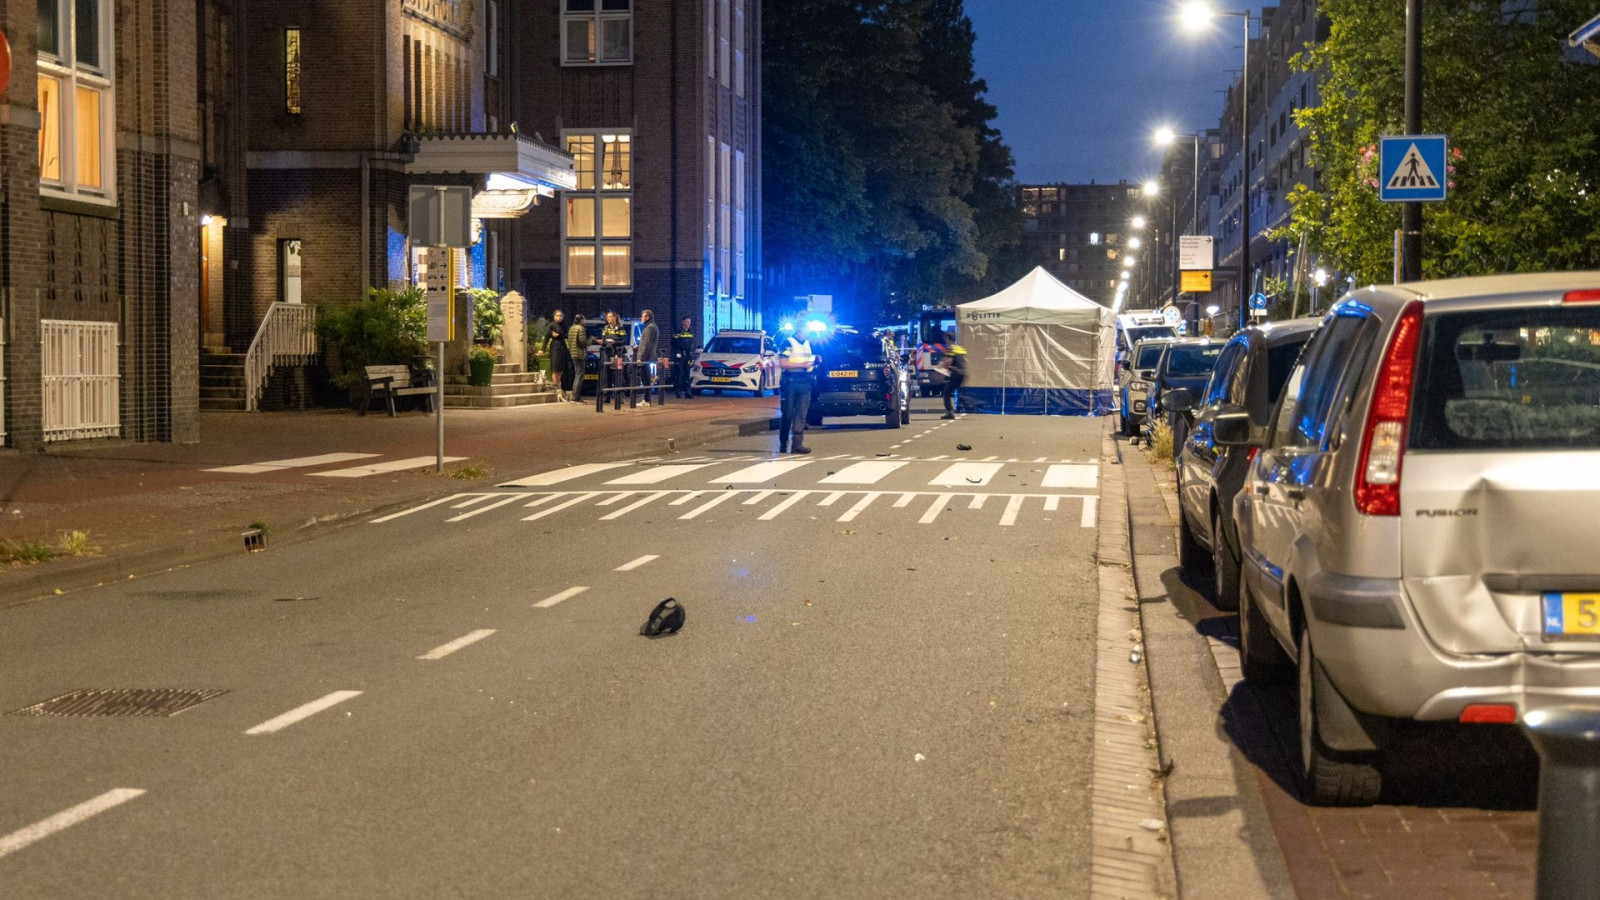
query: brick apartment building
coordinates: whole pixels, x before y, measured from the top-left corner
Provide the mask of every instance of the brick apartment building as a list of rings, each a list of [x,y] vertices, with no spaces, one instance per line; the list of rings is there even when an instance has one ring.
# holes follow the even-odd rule
[[[1123,181],[1113,184],[1071,184],[1027,185],[1019,187],[1023,224],[1023,241],[1028,263],[1042,266],[1070,288],[1108,307],[1113,307],[1117,286],[1128,259],[1140,257],[1139,235],[1129,223],[1140,210],[1140,187]]]
[[[560,0],[559,28],[542,23],[558,0],[521,0],[525,26],[518,51],[520,95],[516,105],[521,132],[537,132],[572,154],[578,163],[578,189],[562,193],[553,215],[542,209],[521,220],[517,248],[520,287],[540,314],[560,307],[590,317],[613,308],[626,318],[649,308],[666,324],[691,316],[702,336],[723,328],[759,327],[761,320],[761,109],[760,0]]]

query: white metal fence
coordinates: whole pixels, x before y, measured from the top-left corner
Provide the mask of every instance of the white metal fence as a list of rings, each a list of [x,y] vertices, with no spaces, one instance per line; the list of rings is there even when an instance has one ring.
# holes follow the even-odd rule
[[[247,411],[257,411],[270,369],[276,365],[306,365],[314,360],[319,351],[315,331],[316,306],[303,304],[275,302],[269,310],[247,352],[244,376]]]
[[[116,323],[62,320],[41,320],[43,380],[43,435],[45,442],[120,436],[118,329]]]

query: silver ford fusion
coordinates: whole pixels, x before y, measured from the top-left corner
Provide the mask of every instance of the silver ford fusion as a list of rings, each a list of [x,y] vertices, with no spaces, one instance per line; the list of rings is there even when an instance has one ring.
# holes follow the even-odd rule
[[[1600,700],[1600,272],[1474,278],[1370,288],[1352,293],[1334,307],[1294,368],[1234,506],[1243,558],[1240,617],[1242,662],[1247,680],[1298,680],[1301,760],[1307,799],[1320,804],[1370,804],[1381,790],[1379,764],[1393,719],[1510,723],[1540,707]],[[1213,423],[1218,443],[1251,444],[1248,416]]]

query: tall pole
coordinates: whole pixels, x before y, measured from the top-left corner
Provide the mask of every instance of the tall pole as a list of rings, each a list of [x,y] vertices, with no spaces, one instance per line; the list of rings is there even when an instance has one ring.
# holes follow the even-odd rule
[[[1422,133],[1422,21],[1421,0],[1407,0],[1404,87],[1404,114],[1406,133],[1412,135]],[[1402,207],[1400,280],[1405,282],[1421,280],[1422,275],[1423,214],[1421,202],[1406,202]]]
[[[1238,327],[1242,329],[1248,320],[1248,309],[1252,286],[1250,282],[1250,248],[1251,242],[1250,209],[1252,188],[1251,165],[1251,135],[1249,109],[1249,62],[1250,14],[1247,9],[1242,15],[1244,26],[1244,65],[1242,75],[1241,108],[1242,144],[1242,183],[1243,187],[1241,217],[1242,238],[1240,272]],[[1418,0],[1409,0],[1412,4]]]

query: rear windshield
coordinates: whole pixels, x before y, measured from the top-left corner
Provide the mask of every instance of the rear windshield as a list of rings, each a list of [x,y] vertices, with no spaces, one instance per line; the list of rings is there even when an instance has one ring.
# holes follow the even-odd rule
[[[1600,446],[1600,305],[1446,314],[1427,318],[1413,416],[1411,446],[1426,449],[1537,449]]]
[[[1176,345],[1168,345],[1165,360],[1165,375],[1179,377],[1206,375],[1211,372],[1225,345],[1219,344],[1190,346]]]
[[[824,341],[813,343],[813,349],[832,365],[838,363],[882,362],[885,357],[882,342],[878,339],[856,333],[837,332]]]
[[[761,342],[759,338],[751,337],[718,336],[713,338],[707,346],[707,352],[715,354],[759,354],[761,350]]]
[[[1172,338],[1178,337],[1174,327],[1166,325],[1128,327],[1124,329],[1125,342],[1131,347],[1142,340],[1165,337]]]
[[[1158,343],[1152,344],[1147,343],[1137,348],[1137,356],[1133,364],[1133,368],[1144,369],[1154,368],[1159,360],[1161,352],[1166,345]]]

